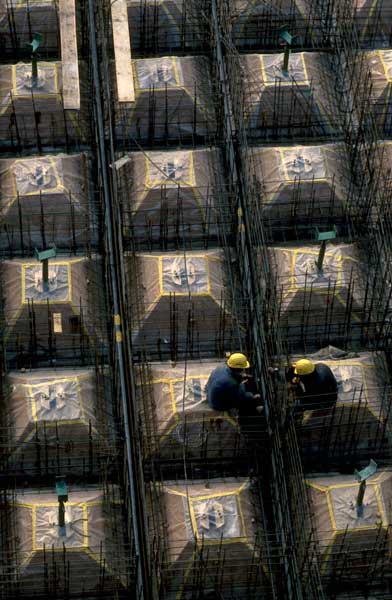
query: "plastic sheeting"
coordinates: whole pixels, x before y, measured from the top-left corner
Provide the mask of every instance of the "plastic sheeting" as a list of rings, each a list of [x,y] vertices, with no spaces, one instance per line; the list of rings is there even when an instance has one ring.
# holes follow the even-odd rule
[[[139,87],[142,90],[148,90],[152,88],[168,87],[178,87],[184,85],[182,73],[181,63],[170,57],[162,57],[159,59],[147,59],[135,62],[136,70],[136,74]]]
[[[331,455],[338,456],[350,449],[358,454],[362,451],[370,451],[375,455],[378,449],[382,449],[386,443],[386,434],[390,428],[387,424],[389,412],[389,381],[384,353],[363,352],[350,354],[332,347],[328,347],[308,356],[312,361],[326,363],[331,369],[338,383],[338,399],[335,409],[306,410],[303,414],[301,437],[302,447],[308,451],[316,451],[321,448],[327,449]],[[292,362],[302,357],[296,356]]]
[[[263,76],[263,83],[266,85],[277,82],[284,83],[288,83],[290,86],[294,82],[300,85],[308,85],[310,84],[304,59],[304,54],[298,53],[300,54],[292,54],[289,61],[288,70],[286,71],[283,70],[283,54],[273,55],[263,55],[260,57]]]
[[[42,302],[70,301],[70,265],[50,266],[48,270],[48,280],[46,285],[43,279],[43,270],[41,266],[29,265],[23,269],[22,282],[23,293],[22,296],[22,304],[29,301]]]
[[[278,284],[281,288],[283,296],[289,297],[292,293],[311,291],[316,293],[331,290],[331,293],[338,293],[348,287],[351,276],[355,274],[355,266],[360,267],[359,258],[355,246],[347,244],[328,244],[321,272],[317,268],[317,261],[319,253],[319,247],[315,245],[293,246],[284,246],[272,248],[272,254],[276,258],[278,269]]]
[[[375,51],[366,53],[366,59],[370,71],[371,87],[371,100],[374,117],[379,127],[381,133],[389,135],[392,129],[392,112],[390,104],[392,77],[392,50],[377,50]]]
[[[104,532],[102,518],[103,514],[103,492],[98,489],[84,489],[71,488],[68,495],[68,500],[65,504],[66,518],[65,532],[58,525],[58,499],[55,493],[47,492],[35,493],[31,490],[16,496],[15,503],[17,518],[17,528],[24,532],[19,550],[25,556],[30,555],[30,561],[35,552],[43,550],[43,544],[48,551],[53,547],[57,549],[63,549],[63,543],[66,550],[78,548],[89,551],[99,559],[99,541],[97,548],[94,543],[98,540],[104,542]],[[90,510],[94,506],[101,507],[98,512]],[[24,563],[26,563],[24,569],[28,570],[28,562],[25,557]],[[19,511],[19,506],[23,509]]]
[[[192,569],[194,552],[204,547],[204,574],[208,583],[208,576],[217,575],[216,551],[219,544],[224,544],[224,570],[219,574],[221,590],[228,590],[234,595],[243,588],[245,579],[247,583],[247,590],[260,593],[264,580],[262,545],[256,542],[256,535],[262,537],[262,528],[258,522],[258,505],[249,480],[228,478],[224,480],[166,482],[158,491],[159,499],[163,512],[163,528],[162,533],[165,537],[167,548],[167,559],[172,568],[167,572],[169,594],[177,591],[177,598],[184,598],[192,581],[188,576]],[[249,567],[256,562],[260,564],[260,569],[249,571]],[[159,508],[153,504],[150,509],[156,514]],[[150,534],[155,537],[159,532],[155,531]]]
[[[13,166],[12,170],[15,180],[16,190],[19,195],[23,195],[38,194],[44,192],[57,190],[61,184],[62,173],[56,173],[55,166],[51,163],[50,159],[43,159],[39,158],[31,160],[27,159],[16,162]]]
[[[71,141],[86,142],[89,134],[89,116],[86,103],[88,95],[86,87],[88,80],[83,63],[80,64],[81,78],[81,111],[64,111],[62,99],[62,73],[61,62],[46,62],[40,61],[38,65],[38,81],[33,85],[31,63],[20,63],[0,66],[0,134],[4,144],[8,142],[10,138],[17,139],[24,145],[29,147],[38,145],[37,134],[41,144],[47,146],[64,145],[66,140]]]
[[[38,76],[34,85],[32,74],[32,69],[30,64],[19,64],[15,70],[15,75],[13,93],[16,96],[26,96],[31,99],[32,93],[42,96],[59,94],[57,66],[49,63],[41,63],[38,67]]]
[[[282,161],[281,168],[281,176],[284,180],[293,181],[300,179],[304,180],[325,179],[327,175],[325,162],[321,147],[304,147],[282,149],[281,154]]]
[[[192,502],[192,506],[197,537],[206,540],[215,540],[236,538],[243,537],[244,533],[244,527],[241,521],[236,495],[229,495],[221,497],[218,495],[213,498]]]
[[[207,259],[203,257],[190,257],[186,259],[183,257],[167,257],[162,256],[162,293],[191,294],[199,294],[208,293],[209,289],[208,272],[208,266]]]
[[[129,289],[132,293],[129,298],[130,319],[135,347],[156,349],[159,344],[161,352],[172,350],[177,346],[184,353],[186,346],[190,350],[193,344],[209,356],[215,344],[221,340],[231,348],[234,322],[229,312],[230,306],[230,292],[225,283],[223,255],[221,251],[208,251],[204,253],[194,252],[157,254],[159,253],[129,255],[126,259]]]
[[[336,127],[334,116],[337,112],[333,99],[333,94],[329,86],[330,77],[328,64],[325,57],[317,53],[291,53],[288,74],[283,73],[283,53],[278,54],[251,54],[240,57],[244,78],[244,113],[249,135],[253,138],[263,137],[269,130],[295,134],[303,133],[307,136],[316,135],[331,135]]]
[[[179,182],[191,180],[192,176],[191,171],[192,166],[191,161],[192,153],[187,151],[178,151],[174,152],[148,153],[151,157],[151,161],[148,161],[149,177],[148,178],[149,182],[152,187],[164,183],[167,185],[174,185]]]
[[[65,260],[58,258],[49,260],[49,288],[44,290],[42,279],[42,267],[38,261],[24,260],[5,260],[2,265],[2,291],[4,299],[3,314],[6,323],[5,339],[10,351],[20,345],[36,345],[36,353],[42,348],[52,347],[52,351],[75,357],[75,351],[82,336],[87,349],[90,342],[103,339],[103,323],[101,317],[103,313],[103,297],[101,291],[100,259],[96,257],[88,258],[72,258]]]
[[[83,507],[66,505],[65,508],[65,525],[60,535],[59,533],[58,518],[58,507],[38,506],[35,511],[36,525],[34,546],[38,550],[42,550],[45,548],[63,549],[63,544],[67,548],[82,548],[85,544],[85,540],[83,531],[84,523]]]
[[[58,421],[73,419],[79,419],[81,416],[81,404],[79,396],[79,386],[77,378],[72,380],[58,381],[55,380],[50,383],[35,384],[34,388],[32,388],[32,405],[34,406],[33,419],[35,414],[36,420]]]
[[[194,136],[204,136],[215,133],[216,125],[212,86],[210,78],[208,60],[203,56],[188,57],[164,57],[134,60],[133,65],[136,99],[134,104],[127,106],[119,106],[116,118],[116,132],[119,139],[137,138],[142,140],[153,139],[160,140],[167,139],[179,141]]]
[[[304,322],[309,327],[323,326],[327,318],[334,325],[350,320],[358,322],[362,308],[367,279],[364,264],[355,245],[327,243],[322,272],[318,272],[316,264],[320,248],[320,244],[308,245],[288,244],[271,248],[270,252],[271,258],[276,270],[278,296],[280,303],[281,322],[283,326],[304,328]],[[351,308],[351,314],[347,315],[347,303]]]
[[[59,248],[85,242],[94,237],[90,229],[89,207],[88,202],[89,184],[87,158],[84,154],[76,155],[58,155],[16,159],[0,159],[0,201],[2,221],[0,232],[0,245],[5,248],[19,248],[22,242],[26,246],[40,247],[42,243],[42,228],[45,233],[46,245],[54,244]]]
[[[78,471],[88,461],[90,450],[94,454],[107,443],[105,433],[110,417],[105,405],[105,379],[91,369],[58,369],[56,370],[36,370],[32,372],[10,372],[5,385],[6,395],[5,409],[2,419],[2,426],[7,430],[11,459],[19,464],[23,462],[25,471],[33,470],[39,461],[42,468],[58,470],[60,463],[66,473],[69,468],[68,461],[73,472]]]
[[[119,169],[123,190],[124,222],[130,229],[133,238],[142,241],[149,239],[154,242],[178,239],[193,240],[207,236],[217,236],[218,211],[216,207],[224,201],[225,189],[221,155],[218,150],[203,150],[190,151],[172,151],[140,153],[130,153],[128,161]]]
[[[332,287],[336,284],[340,287],[344,287],[347,285],[345,272],[339,268],[339,258],[334,251],[328,253],[325,257],[322,271],[318,270],[316,264],[318,253],[309,253],[305,250],[304,252],[298,251],[295,257],[295,266],[292,273],[292,287],[298,289],[304,289],[307,283],[313,287],[317,287],[317,290],[326,290]]]
[[[298,221],[298,218],[314,218],[318,225],[324,219],[338,218],[343,216],[349,191],[349,171],[346,153],[343,144],[324,144],[317,146],[274,147],[254,147],[246,157],[251,159],[252,169],[260,189],[264,217],[268,219],[271,225],[279,228],[282,223]]]
[[[365,569],[367,564],[371,562],[373,575],[378,569],[383,569],[382,549],[379,555],[379,559],[375,562],[375,555],[382,548],[388,537],[387,527],[391,525],[390,514],[390,506],[392,491],[392,474],[386,471],[380,471],[368,479],[363,504],[363,516],[358,516],[356,507],[359,485],[355,480],[354,475],[348,476],[331,474],[330,476],[312,478],[305,481],[308,487],[316,532],[322,556],[322,571],[324,575],[333,575],[338,568],[342,578],[348,580],[358,577],[357,569]],[[347,570],[343,568],[348,562],[352,568]]]
[[[0,116],[12,111],[13,103],[16,111],[19,107],[23,110],[32,112],[33,108],[31,105],[32,96],[36,102],[46,100],[46,109],[50,111],[56,110],[61,110],[59,103],[61,91],[60,83],[61,71],[61,63],[56,63],[40,62],[38,65],[38,78],[35,86],[33,86],[31,64],[25,63],[19,63],[15,65],[7,66],[2,66],[0,72]],[[36,110],[40,107],[36,105]]]
[[[43,594],[48,592],[48,575],[55,567],[56,576],[52,591],[62,596],[66,589],[74,595],[112,590],[114,593],[113,579],[124,565],[120,558],[123,549],[122,528],[119,517],[119,507],[105,498],[102,488],[90,487],[72,487],[68,489],[68,500],[65,504],[65,527],[58,527],[58,500],[55,491],[25,489],[17,492],[12,504],[12,519],[15,530],[15,555],[18,561],[15,568],[22,593],[33,590],[35,594]],[[66,561],[67,569],[63,569],[64,561]],[[98,581],[102,580],[98,588]]]
[[[150,455],[157,453],[162,457],[183,459],[184,454],[189,457],[232,457],[244,448],[235,416],[214,411],[208,405],[205,388],[210,374],[220,363],[189,361],[174,366],[170,363],[149,363],[148,378],[140,371],[139,406],[143,415],[145,452]]]

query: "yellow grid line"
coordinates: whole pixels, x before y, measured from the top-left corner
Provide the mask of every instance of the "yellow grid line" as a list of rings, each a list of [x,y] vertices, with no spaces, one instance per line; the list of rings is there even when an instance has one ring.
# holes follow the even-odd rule
[[[390,67],[388,68],[387,64],[384,58],[385,51],[381,50],[379,50],[375,52],[378,56],[382,65],[384,72],[385,78],[388,83],[392,83],[392,79],[390,75],[389,76],[389,71],[392,70],[392,62]]]
[[[300,56],[302,64],[302,68],[304,73],[304,79],[298,80],[294,77],[289,74],[290,80],[286,81],[279,80],[279,85],[287,87],[292,86],[294,82],[298,86],[309,86],[310,82],[308,76],[308,74],[303,52],[299,53],[295,53],[296,56]],[[266,87],[275,86],[277,77],[273,81],[269,81],[264,61],[264,57],[270,55],[264,55],[260,54],[259,57],[261,65],[263,83]],[[281,55],[283,65],[283,52]]]
[[[290,278],[291,284],[289,289],[284,294],[284,299],[290,294],[300,291],[304,292],[310,290],[310,285],[306,288],[302,286],[298,286],[296,283],[297,276],[295,270],[297,256],[303,254],[303,255],[318,256],[319,253],[315,251],[302,249],[302,250],[289,251],[291,258],[291,273]],[[313,286],[313,292],[319,295],[333,295],[337,296],[339,289],[342,285],[343,275],[344,271],[343,269],[345,257],[341,254],[326,251],[325,256],[331,258],[335,258],[335,262],[337,263],[335,294],[332,293],[332,290],[324,289],[317,289],[317,287]],[[344,305],[347,303],[338,298]]]

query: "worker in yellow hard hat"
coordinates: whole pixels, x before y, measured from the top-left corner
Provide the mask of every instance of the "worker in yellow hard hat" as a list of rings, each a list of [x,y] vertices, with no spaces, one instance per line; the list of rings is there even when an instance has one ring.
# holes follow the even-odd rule
[[[261,412],[262,408],[259,394],[255,394],[247,390],[246,381],[249,376],[245,374],[245,370],[249,368],[250,364],[246,356],[241,353],[233,353],[228,358],[225,364],[219,366],[211,373],[206,386],[206,390],[208,402],[211,408],[220,411],[227,411],[233,408],[238,409],[243,415],[257,414]]]
[[[330,367],[324,363],[320,362],[316,363],[306,358],[302,358],[293,364],[286,373],[286,380],[291,383],[296,400],[296,407],[301,410],[325,408],[331,408],[336,404],[338,393],[338,387],[336,379]]]

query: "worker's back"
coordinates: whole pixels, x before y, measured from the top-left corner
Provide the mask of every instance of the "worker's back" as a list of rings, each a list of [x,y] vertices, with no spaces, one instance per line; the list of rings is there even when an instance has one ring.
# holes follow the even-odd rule
[[[316,363],[314,371],[308,375],[299,377],[300,383],[296,389],[296,394],[304,408],[327,408],[332,406],[336,403],[338,388],[336,379],[328,365],[321,363]]]
[[[211,374],[206,385],[206,390],[208,402],[211,408],[221,411],[225,411],[238,406],[240,398],[241,377],[236,375],[227,365],[223,365],[216,368]]]

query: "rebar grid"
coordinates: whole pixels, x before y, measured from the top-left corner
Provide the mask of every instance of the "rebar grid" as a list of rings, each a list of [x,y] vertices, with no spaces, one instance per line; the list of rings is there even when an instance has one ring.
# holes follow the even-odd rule
[[[375,194],[368,193],[375,179],[379,158],[375,158],[376,138],[373,133],[378,130],[370,111],[370,79],[363,56],[355,50],[358,46],[352,12],[348,13],[336,4],[333,8],[333,16],[339,14],[339,20],[332,20],[333,30],[330,39],[333,51],[329,57],[331,72],[336,74],[336,86],[345,93],[339,95],[339,104],[335,115],[342,137],[346,141],[351,173],[347,179],[350,199],[344,223],[338,223],[344,236],[355,233],[355,242],[362,236],[367,235],[369,268],[367,291],[362,299],[372,311],[381,302],[382,309],[373,316],[374,330],[369,337],[377,344],[389,348],[389,319],[386,315],[389,309],[388,277],[384,271],[388,262],[383,233],[375,232],[378,222],[377,205],[386,206],[386,200],[377,201]],[[373,451],[388,464],[390,453],[388,436],[389,422],[390,393],[387,387],[383,399],[384,413],[374,432],[375,445],[365,443],[369,432],[369,418],[348,406],[346,414],[340,413],[340,423],[336,418],[336,413],[329,414],[330,430],[321,416],[319,423],[321,438],[319,447],[312,446],[311,435],[317,435],[317,417],[315,427],[300,418],[296,426],[299,439],[297,440],[291,418],[278,438],[285,448],[283,461],[288,489],[292,486],[299,492],[288,494],[292,524],[289,532],[297,542],[293,554],[288,551],[291,560],[298,564],[304,597],[337,597],[338,582],[331,587],[327,577],[320,577],[317,534],[311,525],[311,510],[307,504],[300,455],[307,469],[325,469],[334,464],[354,470],[354,462],[368,459]],[[309,239],[312,228],[333,225],[333,219],[323,221],[319,215],[307,226],[306,218],[295,221],[296,212],[292,211],[291,230],[283,223],[271,232],[270,222],[261,214],[260,206],[263,202],[263,188],[256,185],[255,200],[250,204],[252,239],[263,240],[266,231],[272,241],[280,235],[286,241],[290,235],[295,239]],[[232,106],[237,119],[237,137],[247,157],[247,140],[242,111],[243,100],[236,67],[238,60],[235,50],[230,45],[230,27],[226,28],[225,46],[230,85],[233,97],[240,100]],[[259,287],[259,296],[263,313],[269,305],[273,312],[268,319],[268,328],[281,320],[274,291],[273,277],[263,245],[259,268],[266,264],[264,280]],[[314,350],[331,341],[320,336],[306,339],[301,351]],[[364,581],[374,570],[370,563],[357,580],[353,597],[365,590]],[[298,310],[299,330],[306,324],[309,307],[304,301],[303,310]],[[283,347],[288,346],[288,354],[293,353],[295,344],[290,331],[283,338]],[[343,329],[338,337],[352,347],[353,339]],[[254,171],[244,168],[249,185],[255,187]],[[345,417],[350,424],[349,431],[341,427]],[[351,312],[350,302],[341,312],[347,315]],[[366,334],[357,347],[370,342]],[[386,198],[388,186],[377,195]],[[299,207],[294,193],[291,206]],[[373,586],[377,593],[377,585],[382,585],[382,577]],[[336,328],[336,319],[329,319],[330,325]],[[331,444],[331,431],[335,439],[335,444]],[[281,495],[282,506],[286,506],[284,496]],[[368,315],[363,321],[370,323]],[[286,354],[279,352],[278,359]],[[223,28],[227,22],[223,16]],[[311,531],[303,538],[303,532]],[[326,315],[332,307],[327,306]],[[347,564],[350,564],[350,550]]]
[[[2,0],[2,5],[0,9],[0,34],[1,62],[6,61],[10,58],[19,60],[30,57],[29,44],[37,30],[43,33],[43,43],[39,54],[44,58],[58,58],[60,53],[59,24],[58,4],[54,0],[50,0],[37,6],[33,0],[27,0],[19,4],[13,0]]]
[[[106,597],[110,594],[114,597],[125,598],[136,568],[131,559],[133,550],[122,523],[124,503],[119,493],[119,488],[103,479],[98,485],[78,484],[69,487],[69,501],[72,506],[72,496],[78,495],[79,506],[83,506],[83,494],[87,499],[84,511],[100,510],[97,524],[93,525],[94,517],[89,513],[88,520],[83,526],[88,533],[90,526],[97,528],[87,542],[77,544],[71,551],[64,546],[60,547],[54,541],[50,542],[51,532],[57,528],[57,523],[45,523],[38,514],[38,522],[34,519],[29,523],[28,511],[32,510],[34,514],[48,512],[57,510],[57,496],[53,487],[47,488],[43,482],[40,487],[21,489],[17,487],[11,487],[3,495],[1,501],[1,511],[3,526],[1,532],[2,549],[1,560],[2,568],[0,574],[3,594],[8,598],[28,597],[42,599],[49,595],[64,595],[72,599],[87,597],[95,599]],[[69,530],[66,524],[66,535],[80,536],[81,529]],[[40,537],[40,527],[49,528],[46,540]],[[28,530],[31,526],[32,539],[30,544]],[[73,510],[71,505],[66,511]],[[94,540],[100,540],[94,546]]]

